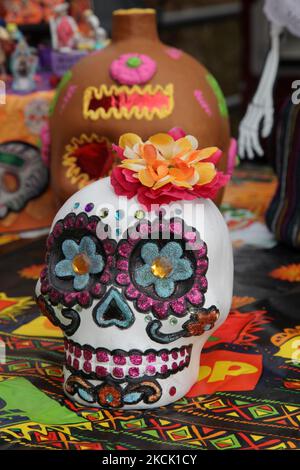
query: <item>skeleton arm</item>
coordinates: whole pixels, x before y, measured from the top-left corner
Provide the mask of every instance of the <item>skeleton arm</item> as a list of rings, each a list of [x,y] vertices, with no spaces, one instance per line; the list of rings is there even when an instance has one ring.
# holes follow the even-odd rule
[[[272,23],[270,32],[271,38],[271,48],[269,52],[261,79],[255,95],[251,103],[248,107],[246,114],[241,123],[239,130],[239,154],[242,159],[248,156],[252,160],[256,152],[259,156],[263,156],[263,150],[259,140],[260,132],[264,139],[270,135],[273,125],[274,106],[273,103],[273,90],[278,70],[280,51],[280,35],[284,29],[280,26]],[[261,132],[260,130],[261,123],[262,125]]]

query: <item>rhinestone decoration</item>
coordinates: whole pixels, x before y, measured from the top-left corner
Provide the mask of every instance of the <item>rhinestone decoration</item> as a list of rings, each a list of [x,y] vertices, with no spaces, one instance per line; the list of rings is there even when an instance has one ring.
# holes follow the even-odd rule
[[[172,272],[173,268],[172,264],[171,263],[167,258],[163,257],[159,257],[154,260],[152,266],[151,265],[151,270],[154,275],[155,276],[161,278],[159,279],[163,279],[165,278]]]
[[[102,219],[106,218],[109,214],[109,210],[106,208],[102,208],[99,212],[99,217]]]
[[[90,203],[86,205],[85,210],[88,214],[90,212],[94,209],[94,204],[92,203]]]
[[[135,213],[135,218],[139,220],[141,220],[145,218],[145,212],[142,210],[137,210]]]
[[[81,253],[74,257],[72,264],[73,269],[76,274],[83,275],[89,273],[89,271],[91,264],[89,259],[87,255],[83,253]]]
[[[117,210],[115,214],[116,221],[117,219],[118,221],[122,219],[124,216],[124,211],[120,210]]]

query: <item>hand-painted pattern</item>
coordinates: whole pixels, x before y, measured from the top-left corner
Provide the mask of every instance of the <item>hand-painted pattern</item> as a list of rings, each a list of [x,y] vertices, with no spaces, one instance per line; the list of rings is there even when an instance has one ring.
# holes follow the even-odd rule
[[[296,275],[272,277],[268,274],[281,267],[300,264],[300,254],[279,246],[270,251],[253,246],[244,246],[235,250],[236,281],[234,308],[228,319],[208,340],[203,351],[196,392],[167,407],[146,411],[97,409],[74,404],[62,394],[63,378],[62,367],[64,348],[60,330],[54,328],[44,317],[40,317],[31,297],[23,297],[34,290],[35,280],[22,278],[18,273],[30,264],[43,264],[44,240],[29,243],[25,260],[23,247],[1,256],[0,275],[5,293],[0,298],[0,341],[5,343],[7,360],[5,364],[0,361],[0,448],[4,449],[103,450],[146,449],[177,450],[228,450],[289,450],[300,449],[299,425],[300,417],[299,393],[300,389],[299,359],[297,345],[300,339],[299,326],[299,311],[300,286]],[[136,390],[131,390],[131,398],[137,397]]]

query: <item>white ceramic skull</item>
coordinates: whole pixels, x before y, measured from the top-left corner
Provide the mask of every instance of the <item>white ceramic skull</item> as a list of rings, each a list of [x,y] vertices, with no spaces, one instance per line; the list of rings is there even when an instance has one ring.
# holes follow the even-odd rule
[[[227,317],[231,304],[233,276],[232,250],[226,225],[221,214],[212,201],[205,199],[177,202],[150,212],[143,211],[136,198],[124,201],[115,194],[111,186],[110,179],[106,178],[88,186],[72,196],[59,211],[53,223],[47,245],[46,267],[42,273],[36,289],[38,303],[41,309],[54,323],[63,329],[65,337],[64,391],[71,399],[83,405],[130,409],[150,408],[167,405],[185,395],[198,378],[200,351],[210,335]]]

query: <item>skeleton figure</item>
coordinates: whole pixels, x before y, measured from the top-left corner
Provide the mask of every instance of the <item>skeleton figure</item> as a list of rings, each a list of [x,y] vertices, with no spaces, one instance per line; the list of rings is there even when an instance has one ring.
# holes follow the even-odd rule
[[[278,70],[280,54],[280,37],[282,32],[286,29],[294,35],[300,37],[300,5],[298,0],[265,0],[265,4],[264,11],[270,23],[270,31],[271,45],[262,76],[257,90],[244,118],[241,123],[239,134],[239,153],[242,159],[247,156],[253,160],[255,153],[263,157],[263,150],[260,141],[260,133],[263,138],[268,137],[272,131],[274,116],[273,90]]]
[[[36,84],[34,78],[37,70],[38,64],[38,59],[36,55],[36,49],[29,47],[25,40],[23,38],[18,44],[12,56],[11,61],[11,68],[13,76],[13,82],[12,87],[14,91],[30,92],[36,89]]]
[[[104,28],[101,27],[100,21],[98,17],[94,14],[92,10],[86,10],[84,15],[87,22],[90,28],[91,28],[92,34],[94,41],[94,45],[95,49],[100,49],[107,38],[107,34]]]
[[[55,217],[47,243],[46,266],[36,287],[37,302],[41,310],[56,325],[61,327],[65,335],[64,391],[71,399],[87,406],[119,408],[149,408],[166,405],[184,396],[198,378],[200,353],[206,340],[228,315],[232,293],[232,252],[226,225],[219,211],[212,201],[205,199],[172,203],[156,210],[145,212],[136,197],[124,201],[113,192],[109,177],[89,185],[71,197],[63,206]]]
[[[62,52],[68,52],[76,48],[79,36],[78,28],[76,23],[72,16],[68,16],[68,10],[69,6],[67,2],[56,6],[54,10],[56,17],[50,19],[50,26],[52,42],[52,46],[54,50],[58,50]]]

